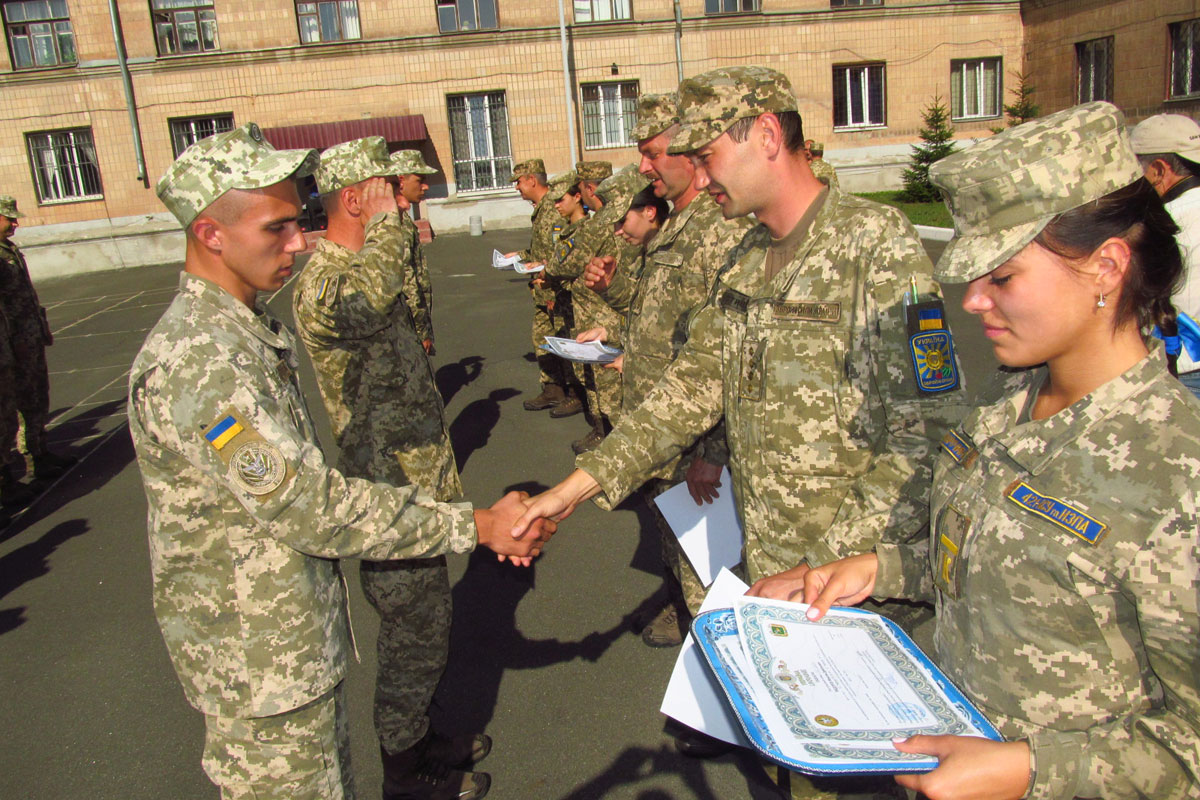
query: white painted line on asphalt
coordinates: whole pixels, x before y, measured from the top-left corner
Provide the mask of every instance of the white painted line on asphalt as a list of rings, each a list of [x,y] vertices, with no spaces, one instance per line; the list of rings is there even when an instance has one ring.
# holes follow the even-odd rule
[[[121,364],[72,369],[48,372],[50,376],[58,375],[73,374],[94,371],[117,369],[128,370],[130,365],[126,362]]]
[[[131,300],[141,296],[144,292],[139,292],[115,303],[104,309],[99,310],[72,322],[53,332],[56,336],[63,331],[68,330],[73,327],[89,320],[101,314],[118,307]]]
[[[81,405],[86,403],[111,386],[118,381],[127,380],[130,371],[130,367],[126,367],[122,374],[114,378],[84,398],[76,404],[64,410],[47,421],[46,429],[49,431],[54,423]]]
[[[115,331],[107,331],[84,334],[78,334],[62,336],[56,333],[55,338],[56,341],[63,341],[75,339],[82,339],[110,335],[141,333],[147,333],[152,327],[141,327],[143,328]]]

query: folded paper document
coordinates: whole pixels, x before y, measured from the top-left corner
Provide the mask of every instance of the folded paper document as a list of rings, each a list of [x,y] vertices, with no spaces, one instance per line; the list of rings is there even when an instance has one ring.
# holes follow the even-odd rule
[[[614,362],[622,353],[621,349],[613,348],[596,341],[583,343],[577,342],[573,339],[557,337],[545,337],[546,343],[541,348],[564,359],[576,362],[602,364]]]

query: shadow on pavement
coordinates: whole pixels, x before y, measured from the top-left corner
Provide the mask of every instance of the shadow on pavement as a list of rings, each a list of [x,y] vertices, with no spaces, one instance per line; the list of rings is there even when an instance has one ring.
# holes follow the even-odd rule
[[[456,362],[445,364],[438,369],[435,376],[435,382],[442,397],[443,405],[448,405],[450,401],[459,391],[472,383],[482,373],[484,358],[477,355],[462,358]]]
[[[474,401],[465,406],[448,428],[458,469],[461,473],[472,453],[486,446],[492,430],[500,420],[501,411],[500,403],[519,395],[520,391],[514,388],[494,389],[486,398]]]
[[[36,541],[18,548],[0,558],[0,599],[27,582],[46,575],[49,571],[48,557],[62,544],[68,540],[86,533],[90,527],[84,519],[73,519],[57,525]],[[0,635],[9,632],[23,624],[25,607],[0,609]]]

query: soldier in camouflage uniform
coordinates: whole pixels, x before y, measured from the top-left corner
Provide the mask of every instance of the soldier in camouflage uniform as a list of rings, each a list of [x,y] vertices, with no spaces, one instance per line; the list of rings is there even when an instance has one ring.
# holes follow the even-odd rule
[[[432,320],[433,295],[431,278],[416,224],[408,212],[411,207],[418,207],[429,187],[424,176],[435,174],[437,170],[426,165],[419,150],[399,150],[391,155],[392,164],[398,171],[399,184],[396,193],[396,200],[401,212],[400,222],[405,236],[409,241],[410,265],[406,265],[406,273],[411,273],[411,279],[405,279],[404,295],[410,310],[417,335],[427,354],[434,355],[434,338]]]
[[[13,374],[14,360],[8,336],[8,321],[0,307],[0,442],[10,442],[15,440],[18,426],[15,387],[16,383]],[[18,508],[28,504],[34,497],[32,490],[17,478],[6,462],[0,462],[0,506],[7,508]],[[7,459],[8,452],[1,454]]]
[[[8,321],[6,328],[7,344],[13,355],[12,378],[13,396],[24,432],[24,450],[32,458],[34,478],[48,480],[62,475],[77,459],[52,453],[47,446],[45,428],[49,413],[49,378],[45,350],[53,341],[45,311],[41,306],[23,255],[11,238],[22,216],[13,197],[0,194],[0,307]],[[4,437],[0,442],[0,468],[10,472],[6,479],[15,481],[14,472],[19,471],[14,459],[17,426],[15,415],[12,420],[3,424]]]
[[[760,66],[718,69],[683,82],[678,90],[681,126],[667,150],[692,155],[699,188],[707,188],[727,219],[753,213],[760,222],[728,255],[716,279],[710,302],[692,318],[687,341],[660,381],[635,411],[625,416],[597,451],[578,457],[576,473],[532,503],[538,513],[559,513],[602,491],[601,505],[613,507],[725,415],[734,498],[744,530],[743,563],[751,581],[805,563],[814,566],[869,549],[880,541],[908,541],[923,533],[928,520],[928,487],[934,446],[964,411],[943,311],[930,301],[928,356],[941,355],[938,373],[914,371],[913,308],[905,307],[906,285],[915,280],[923,296],[933,296],[932,267],[911,224],[897,210],[844,194],[817,181],[809,170],[795,98],[785,75]]]
[[[836,171],[834,167],[823,158],[824,150],[824,144],[807,139],[806,148],[810,157],[809,165],[812,172],[817,179],[834,187],[839,187]]]
[[[186,229],[187,249],[179,293],[147,338],[130,369],[129,425],[146,492],[155,611],[170,655],[189,702],[204,713],[207,729],[203,766],[225,798],[328,800],[354,796],[341,687],[351,647],[345,590],[338,559],[351,556],[375,560],[430,557],[486,545],[522,562],[538,550],[512,551],[509,530],[523,504],[514,492],[489,509],[442,503],[420,490],[345,477],[325,464],[296,376],[294,337],[256,299],[257,291],[278,290],[290,276],[294,255],[306,246],[297,221],[301,206],[294,181],[316,168],[316,151],[277,151],[264,141],[257,126],[251,123],[192,145],[157,183],[157,194]],[[537,537],[544,541],[553,526],[543,525]]]
[[[409,215],[397,209],[395,186],[386,184],[420,166],[411,160],[389,160],[384,139],[376,136],[335,145],[323,152],[315,177],[328,217],[328,230],[298,280],[293,297],[294,322],[312,362],[340,455],[337,468],[345,475],[403,486],[412,484],[442,503],[460,499],[462,489],[435,379],[403,291],[413,270],[414,225],[403,226]],[[374,716],[390,790],[398,795],[405,784],[434,787],[417,774],[423,756],[431,745],[449,753],[448,762],[455,766],[482,760],[491,744],[483,735],[458,741],[439,736],[429,726],[428,709],[448,658],[452,598],[444,555],[426,559],[362,562],[360,574],[363,591],[380,618]],[[481,780],[453,770],[441,781],[448,787]]]
[[[541,349],[547,336],[556,336],[560,327],[554,321],[554,292],[535,275],[530,278],[530,288],[533,301],[532,342],[540,373],[540,394],[522,403],[525,410],[534,411],[552,409],[561,404],[570,403],[578,404],[577,398],[568,398],[565,366],[561,360]],[[530,247],[516,253],[526,265],[547,263],[553,256],[558,234],[564,224],[547,193],[547,173],[542,159],[530,159],[514,165],[511,179],[522,197],[534,205]]]
[[[816,619],[831,602],[854,602],[866,595],[936,599],[936,662],[1008,739],[1002,743],[962,737],[914,736],[897,749],[938,755],[937,770],[897,781],[935,800],[985,788],[996,798],[1194,798],[1200,795],[1200,683],[1196,644],[1200,637],[1200,506],[1195,477],[1200,470],[1200,405],[1169,372],[1161,344],[1140,334],[1151,326],[1172,327],[1171,288],[1183,271],[1171,220],[1154,195],[1129,144],[1123,115],[1108,103],[1090,103],[1012,128],[933,165],[930,179],[946,193],[957,233],[937,265],[939,279],[970,283],[962,305],[979,316],[1000,362],[1009,368],[998,402],[978,408],[945,438],[935,466],[929,538],[919,543],[878,545],[873,553],[822,567],[807,574],[803,591]]]

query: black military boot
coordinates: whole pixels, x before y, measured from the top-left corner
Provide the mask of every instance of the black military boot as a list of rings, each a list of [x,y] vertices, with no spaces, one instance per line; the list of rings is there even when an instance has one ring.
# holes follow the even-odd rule
[[[441,737],[430,730],[417,744],[400,753],[392,754],[381,748],[381,754],[384,771],[383,800],[476,800],[485,796],[490,788],[490,777],[488,773],[467,771],[459,768],[481,760],[491,751],[491,738],[481,734],[452,737]]]
[[[28,485],[9,477],[6,470],[4,474],[0,475],[0,506],[7,508],[22,508],[33,502],[37,495]]]
[[[59,455],[48,450],[32,457],[34,467],[33,471],[35,480],[52,480],[66,473],[69,468],[77,463],[78,459],[74,457]]]

